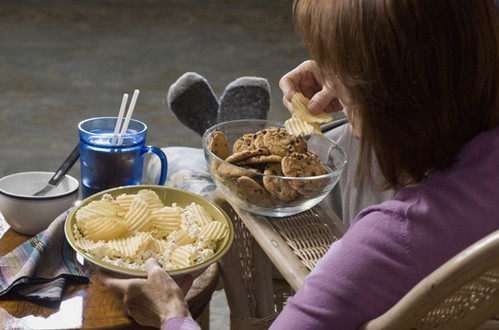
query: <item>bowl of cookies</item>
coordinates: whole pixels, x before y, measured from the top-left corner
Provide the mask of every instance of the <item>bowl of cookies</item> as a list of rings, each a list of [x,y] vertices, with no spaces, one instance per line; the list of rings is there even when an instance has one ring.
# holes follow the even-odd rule
[[[156,258],[162,267],[175,279],[179,279],[189,273],[195,277],[225,254],[231,246],[234,234],[232,223],[225,212],[214,203],[199,195],[182,190],[156,185],[140,185],[114,188],[92,195],[73,208],[67,218],[65,225],[65,235],[71,247],[93,267],[103,269],[125,277],[147,277],[144,267],[146,259]]]
[[[211,175],[217,187],[230,202],[242,209],[255,214],[272,217],[289,216],[310,209],[324,199],[337,183],[346,163],[346,154],[337,143],[317,132],[310,134],[290,134],[283,123],[267,120],[242,119],[220,123],[208,129],[203,136],[203,148]]]

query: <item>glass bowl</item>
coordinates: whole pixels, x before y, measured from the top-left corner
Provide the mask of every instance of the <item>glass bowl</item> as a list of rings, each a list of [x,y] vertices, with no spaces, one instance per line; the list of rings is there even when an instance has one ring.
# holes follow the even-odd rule
[[[324,169],[325,174],[315,175],[309,175],[317,165],[315,162],[311,164],[304,161],[297,170],[297,175],[305,174],[307,176],[285,176],[282,172],[270,171],[267,163],[248,166],[226,161],[215,154],[208,146],[216,131],[222,132],[225,136],[232,153],[234,144],[245,135],[246,139],[256,138],[256,132],[267,132],[270,127],[284,128],[283,124],[275,121],[246,119],[224,122],[213,126],[204,133],[202,142],[206,160],[212,177],[217,187],[229,201],[242,209],[255,214],[272,217],[287,216],[299,213],[311,208],[324,199],[337,183],[347,162],[346,154],[337,143],[321,135],[316,134],[301,137],[305,142],[309,153],[312,152],[317,155]],[[280,140],[274,143],[285,143]],[[274,160],[274,165],[280,162]],[[283,159],[280,164],[285,164]]]

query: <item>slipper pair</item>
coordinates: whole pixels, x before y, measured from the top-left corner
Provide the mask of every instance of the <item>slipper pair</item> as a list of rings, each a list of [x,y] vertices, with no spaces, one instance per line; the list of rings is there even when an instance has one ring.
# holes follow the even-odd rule
[[[266,119],[270,108],[270,88],[267,80],[259,77],[240,77],[229,84],[225,89],[220,99],[217,98],[206,78],[194,72],[187,72],[180,77],[177,81],[170,86],[167,97],[169,107],[182,124],[201,135],[210,127],[221,122],[240,119]]]

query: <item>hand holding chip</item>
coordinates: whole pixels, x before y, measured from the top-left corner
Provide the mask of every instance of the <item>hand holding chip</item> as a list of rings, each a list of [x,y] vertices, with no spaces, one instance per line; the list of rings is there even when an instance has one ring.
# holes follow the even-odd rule
[[[330,113],[322,112],[315,114],[311,113],[308,109],[309,99],[299,92],[298,92],[293,95],[291,102],[292,107],[291,111],[292,117],[285,121],[285,128],[289,134],[295,136],[315,134],[322,134],[321,125],[332,121],[333,117]]]
[[[301,93],[306,97],[310,99],[308,106],[308,109],[311,113],[316,114],[323,112],[330,113],[340,111],[342,110],[342,106],[339,102],[336,91],[329,89],[323,81],[318,69],[316,62],[310,60],[302,63],[288,73],[283,76],[279,82],[279,86],[283,93],[283,104],[292,112],[292,104],[291,100],[296,93]]]

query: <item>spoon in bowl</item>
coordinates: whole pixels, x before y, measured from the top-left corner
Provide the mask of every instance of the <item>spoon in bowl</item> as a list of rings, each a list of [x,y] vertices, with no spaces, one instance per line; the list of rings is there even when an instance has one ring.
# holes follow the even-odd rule
[[[44,196],[58,185],[64,177],[65,175],[71,168],[79,157],[80,155],[79,142],[70,154],[61,165],[58,169],[45,187],[33,194],[33,196]]]

